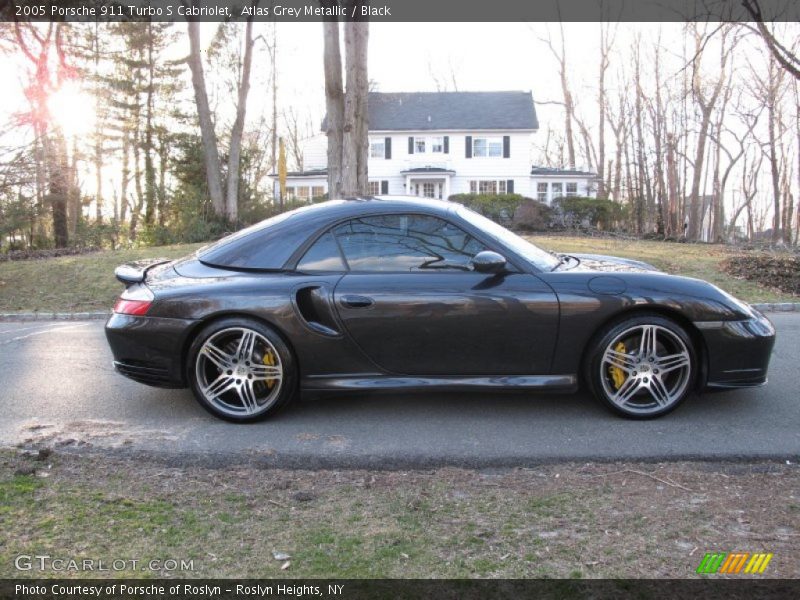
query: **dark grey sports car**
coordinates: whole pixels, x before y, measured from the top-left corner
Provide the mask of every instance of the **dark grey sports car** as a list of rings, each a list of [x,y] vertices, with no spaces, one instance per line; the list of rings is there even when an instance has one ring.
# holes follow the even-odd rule
[[[237,422],[269,416],[303,390],[342,391],[465,389],[570,392],[584,384],[613,411],[632,418],[656,417],[675,409],[693,390],[764,385],[776,331],[764,315],[707,282],[665,274],[644,263],[605,256],[551,254],[463,206],[441,201],[385,197],[325,202],[276,216],[176,261],[147,261],[120,266],[115,274],[127,286],[105,328],[119,373],[155,387],[191,387],[202,405],[217,416]]]

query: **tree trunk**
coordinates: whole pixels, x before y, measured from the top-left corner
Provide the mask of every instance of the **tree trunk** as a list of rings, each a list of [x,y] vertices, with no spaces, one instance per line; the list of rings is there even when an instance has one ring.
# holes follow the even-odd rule
[[[345,22],[346,78],[346,89],[344,107],[343,147],[342,156],[342,194],[346,197],[362,195],[367,193],[367,130],[368,126],[367,115],[367,103],[368,83],[366,75],[367,67],[368,22]]]
[[[49,192],[46,198],[52,208],[54,242],[57,248],[62,248],[68,245],[69,238],[68,229],[67,206],[69,193],[68,168],[63,146],[61,142],[49,139],[45,142],[49,147],[47,153],[51,163],[49,171]]]
[[[153,225],[155,212],[155,171],[153,159],[153,105],[155,78],[155,69],[153,49],[153,24],[148,22],[146,27],[147,35],[147,81],[145,111],[144,163],[145,169],[145,224]]]
[[[231,132],[231,136],[228,161],[226,195],[226,216],[229,222],[235,223],[238,219],[238,199],[240,168],[241,144],[245,121],[247,99],[250,86],[250,76],[252,59],[253,41],[252,31],[253,25],[252,18],[248,18],[245,28],[245,46],[241,78],[239,85],[236,118]]]
[[[199,34],[199,23],[195,21],[187,21],[190,45],[189,64],[192,75],[192,81],[204,151],[204,159],[208,189],[213,209],[216,215],[225,216],[225,199],[223,195],[221,180],[221,165],[213,122],[206,89],[201,52]]]
[[[277,69],[276,65],[277,45],[277,31],[275,22],[273,22],[272,33],[272,42],[270,50],[271,60],[272,98],[272,118],[271,141],[271,168],[274,173],[278,167],[278,155],[279,149],[278,134],[277,87]],[[282,211],[284,205],[284,197],[282,191],[279,195],[279,206]],[[337,45],[338,43],[338,32],[337,34]]]
[[[128,201],[128,186],[130,179],[130,134],[127,128],[122,132],[122,168],[120,194],[120,199],[119,220],[120,224],[125,222],[127,217]]]
[[[342,197],[342,164],[344,113],[344,95],[342,81],[342,71],[338,21],[325,21],[323,25],[324,45],[324,67],[327,117],[327,153],[328,175],[328,192],[330,200]]]

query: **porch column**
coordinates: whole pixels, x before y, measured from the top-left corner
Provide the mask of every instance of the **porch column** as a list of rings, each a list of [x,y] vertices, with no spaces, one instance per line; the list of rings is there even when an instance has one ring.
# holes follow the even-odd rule
[[[443,199],[446,200],[449,198],[450,194],[450,175],[446,175],[444,181],[444,186]]]
[[[406,182],[405,191],[406,195],[413,195],[411,189],[411,179],[410,175],[406,175]]]

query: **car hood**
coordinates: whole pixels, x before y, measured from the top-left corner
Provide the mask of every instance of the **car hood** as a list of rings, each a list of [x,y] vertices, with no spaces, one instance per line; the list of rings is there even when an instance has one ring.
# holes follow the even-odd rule
[[[612,256],[595,254],[573,254],[569,255],[579,259],[580,263],[572,268],[569,263],[564,265],[560,270],[581,271],[616,272],[659,272],[659,269],[645,262],[624,258]]]

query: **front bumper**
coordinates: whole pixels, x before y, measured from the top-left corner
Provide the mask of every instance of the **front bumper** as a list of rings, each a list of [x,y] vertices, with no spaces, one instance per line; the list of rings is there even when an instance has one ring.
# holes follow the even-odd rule
[[[775,329],[769,319],[757,311],[753,311],[753,318],[739,321],[723,321],[712,323],[696,323],[704,339],[707,350],[707,364],[706,387],[722,389],[756,387],[766,383],[769,364],[775,340]]]
[[[106,336],[114,357],[114,367],[121,374],[138,382],[158,387],[177,388],[187,387],[183,370],[184,354],[191,329],[196,322],[192,320],[113,314],[105,325]]]

